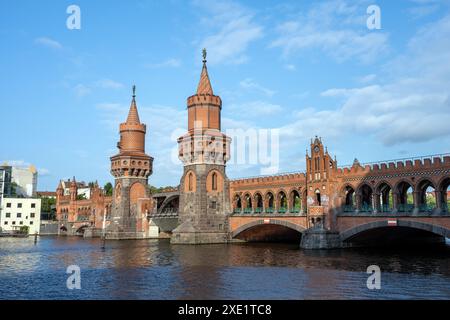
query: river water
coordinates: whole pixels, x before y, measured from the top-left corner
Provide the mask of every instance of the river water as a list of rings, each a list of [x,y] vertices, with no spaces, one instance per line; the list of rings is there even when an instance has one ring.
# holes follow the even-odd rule
[[[324,251],[303,251],[295,244],[242,244],[194,246],[172,245],[166,240],[108,241],[103,251],[100,239],[85,239],[74,237],[41,237],[35,246],[33,238],[24,239],[0,238],[0,299],[450,299],[450,245],[416,249],[394,248],[351,249]],[[369,265],[378,265],[381,270],[381,290],[368,290],[366,283],[369,276],[366,272]],[[68,290],[66,283],[69,276],[66,272],[69,265],[79,265],[81,274],[81,289]]]

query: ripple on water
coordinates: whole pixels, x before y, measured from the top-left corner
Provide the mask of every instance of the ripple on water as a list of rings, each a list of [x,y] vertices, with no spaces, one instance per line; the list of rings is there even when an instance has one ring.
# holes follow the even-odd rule
[[[0,299],[7,299],[450,299],[450,247],[435,247],[424,250],[415,248],[406,249],[355,249],[324,251],[301,251],[296,244],[245,244],[190,246],[172,246],[166,240],[108,241],[106,250],[101,250],[101,241],[97,239],[54,237],[42,237],[35,246],[32,239],[0,238]],[[374,263],[382,269],[381,290],[368,290],[366,286],[366,268]],[[66,267],[74,264],[80,266],[82,290],[68,290],[66,286]]]

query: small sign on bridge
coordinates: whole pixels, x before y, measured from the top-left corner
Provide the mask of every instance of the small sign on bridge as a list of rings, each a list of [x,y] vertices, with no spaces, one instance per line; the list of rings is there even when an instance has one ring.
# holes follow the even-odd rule
[[[388,226],[397,226],[397,219],[389,219],[388,222]]]

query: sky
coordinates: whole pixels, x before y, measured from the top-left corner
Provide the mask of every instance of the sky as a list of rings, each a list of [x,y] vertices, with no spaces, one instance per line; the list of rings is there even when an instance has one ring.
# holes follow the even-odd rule
[[[201,49],[208,50],[208,69],[214,92],[222,98],[222,130],[238,129],[276,132],[279,137],[279,163],[275,172],[304,171],[305,155],[311,139],[318,135],[341,165],[351,164],[356,157],[361,163],[450,152],[450,2],[446,0],[347,1],[343,0],[319,1],[280,0],[238,1],[181,0],[159,1],[128,0],[124,1],[89,0],[51,1],[0,0],[0,100],[1,120],[0,161],[18,165],[34,164],[39,170],[38,190],[55,190],[59,180],[73,177],[85,181],[112,182],[109,157],[117,153],[118,127],[126,118],[131,99],[131,86],[137,85],[137,103],[141,120],[147,125],[146,150],[154,159],[154,169],[148,183],[157,186],[179,185],[183,165],[174,156],[177,147],[176,138],[185,132],[187,125],[186,98],[196,92],[202,64]],[[264,174],[264,162],[252,163],[230,163],[226,168],[230,179]],[[80,29],[67,29],[67,7],[76,4],[80,9]],[[377,5],[380,9],[381,29],[369,29],[367,7]]]

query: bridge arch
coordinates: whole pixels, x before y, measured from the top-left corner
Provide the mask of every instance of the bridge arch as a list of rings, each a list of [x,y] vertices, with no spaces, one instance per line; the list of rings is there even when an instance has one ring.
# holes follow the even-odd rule
[[[158,207],[158,214],[169,211],[173,212],[177,212],[179,208],[179,194],[175,194],[167,197],[162,203],[160,207],[159,209]]]
[[[389,212],[392,211],[393,205],[393,189],[392,185],[388,182],[384,180],[378,182],[374,189],[375,191],[375,204],[377,211],[385,212]]]
[[[289,221],[276,219],[270,219],[269,223],[263,219],[258,219],[247,223],[240,226],[238,228],[231,232],[231,238],[235,239],[244,238],[244,240],[256,241],[261,240],[266,241],[271,239],[271,237],[279,231],[277,235],[282,234],[287,236],[291,236],[296,235],[296,241],[298,241],[303,233],[306,229],[301,226]],[[249,231],[260,231],[262,232],[255,237],[255,233],[249,237]],[[273,240],[280,240],[275,237],[274,236]],[[261,236],[261,233],[266,233],[265,235]],[[273,230],[269,230],[270,227]]]
[[[253,196],[253,201],[255,208],[255,212],[257,213],[261,213],[264,209],[264,204],[263,197],[260,191],[256,191]]]
[[[398,220],[396,226],[390,226],[387,219],[380,221],[376,221],[360,225],[354,227],[344,231],[340,234],[340,238],[343,243],[347,242],[348,243],[367,232],[379,230],[391,230],[397,232],[400,228],[413,230],[425,232],[432,235],[441,237],[446,238],[450,238],[450,229],[446,228],[442,226],[422,222],[406,220]]]
[[[266,192],[264,196],[264,206],[265,210],[274,211],[275,209],[275,198],[274,194],[276,194],[272,191],[270,190]]]
[[[435,183],[429,177],[424,177],[417,181],[415,188],[416,192],[416,196],[418,197],[418,203],[420,211],[425,211],[429,212],[435,210],[437,202],[436,195],[436,190]]]

